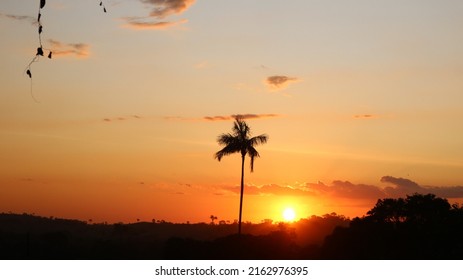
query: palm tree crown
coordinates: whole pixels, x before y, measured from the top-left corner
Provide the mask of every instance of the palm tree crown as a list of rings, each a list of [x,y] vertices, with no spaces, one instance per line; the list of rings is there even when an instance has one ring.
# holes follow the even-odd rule
[[[235,119],[234,125],[231,133],[218,135],[220,136],[217,138],[218,144],[225,146],[215,154],[215,157],[219,162],[223,156],[229,155],[235,153],[240,153],[242,158],[241,165],[241,181],[240,202],[239,213],[238,234],[241,234],[241,226],[242,210],[244,187],[244,163],[246,154],[248,154],[250,158],[250,162],[251,172],[253,172],[255,157],[259,157],[259,154],[254,147],[256,145],[267,143],[268,136],[264,134],[258,136],[252,137],[251,136],[250,128],[244,120],[238,116]]]
[[[218,136],[217,140],[219,144],[225,146],[224,148],[219,151],[215,154],[215,158],[219,161],[225,156],[235,153],[241,153],[242,157],[245,157],[247,153],[250,158],[250,164],[251,172],[253,172],[254,164],[254,158],[260,156],[258,151],[253,147],[260,144],[265,144],[269,138],[266,134],[258,135],[260,136],[250,137],[251,133],[250,128],[244,120],[240,117],[236,117],[235,120],[234,125],[232,129],[233,133],[225,133]]]

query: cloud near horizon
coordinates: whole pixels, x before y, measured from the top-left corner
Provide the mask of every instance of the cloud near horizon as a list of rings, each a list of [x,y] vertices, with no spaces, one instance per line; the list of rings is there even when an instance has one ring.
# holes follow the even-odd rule
[[[120,117],[104,118],[103,121],[106,122],[125,121],[128,120],[133,120],[142,119],[142,117],[138,115],[132,115],[130,116]]]
[[[125,27],[137,30],[157,30],[166,29],[170,27],[179,25],[188,22],[186,19],[175,21],[170,21],[162,20],[167,17],[173,15],[177,15],[181,14],[190,8],[195,2],[195,0],[138,0],[147,6],[151,10],[148,16],[144,17],[127,17],[122,19],[128,23],[123,27]]]
[[[386,183],[392,184],[394,186],[389,186],[384,189],[385,193],[389,196],[394,197],[402,197],[408,194],[419,193],[423,194],[432,193],[439,197],[448,198],[463,198],[463,186],[446,187],[428,186],[421,186],[415,182],[408,179],[401,178],[397,178],[390,176],[385,176],[381,178],[381,182]]]
[[[354,184],[348,181],[343,181],[337,180],[328,185],[321,182],[315,183],[307,183],[294,186],[281,186],[276,184],[272,184],[260,186],[249,185],[245,186],[247,195],[267,195],[290,196],[305,196],[325,198],[339,198],[359,200],[366,200],[375,202],[379,199],[404,197],[416,193],[426,194],[431,193],[443,198],[463,198],[463,186],[447,187],[424,187],[408,179],[398,178],[391,176],[383,176],[379,182],[390,184],[385,188],[373,185],[359,184]],[[239,186],[228,187],[222,187],[223,190],[239,194],[240,190]]]
[[[52,50],[53,56],[74,56],[78,58],[85,58],[90,56],[90,45],[83,43],[64,43],[56,40],[50,39],[48,41],[50,44],[50,49]]]
[[[271,90],[280,90],[285,88],[290,84],[288,83],[296,82],[300,81],[300,79],[296,77],[292,77],[281,75],[276,75],[274,76],[270,76],[265,79],[264,82]]]
[[[256,119],[269,118],[280,117],[280,115],[276,114],[233,114],[235,115],[221,116],[207,116],[203,117],[204,120],[211,121],[224,121],[233,120],[238,117],[244,119]]]
[[[310,191],[304,189],[287,186],[282,186],[275,184],[270,184],[268,185],[259,186],[249,185],[245,185],[245,191],[246,195],[264,195],[295,196],[315,196],[316,194]],[[223,190],[229,191],[238,194],[240,193],[240,186],[234,186],[232,187],[223,187]]]
[[[36,17],[20,15],[6,14],[0,13],[0,17],[3,17],[9,19],[20,21],[24,21],[29,23],[33,25],[37,25],[38,23],[37,19]]]

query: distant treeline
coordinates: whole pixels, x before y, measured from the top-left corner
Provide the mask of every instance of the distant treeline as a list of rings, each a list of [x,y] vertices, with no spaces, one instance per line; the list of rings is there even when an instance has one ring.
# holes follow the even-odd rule
[[[164,221],[140,222],[130,224],[118,223],[114,224],[100,223],[90,223],[77,220],[62,219],[53,217],[46,218],[25,213],[21,214],[0,213],[0,259],[127,259],[210,258],[220,256],[224,258],[239,257],[231,252],[212,253],[210,249],[219,243],[225,246],[235,247],[235,240],[246,243],[250,242],[257,246],[263,242],[268,243],[267,249],[273,248],[282,242],[287,243],[296,248],[308,245],[320,246],[326,236],[332,232],[337,226],[348,226],[350,220],[334,213],[325,215],[321,217],[315,216],[292,223],[274,223],[270,220],[266,220],[259,224],[247,223],[242,224],[243,235],[239,238],[235,235],[237,231],[237,223],[191,223],[178,224]],[[281,254],[275,255],[265,255],[265,258],[281,258]],[[189,247],[205,247],[197,250]],[[292,254],[284,258],[295,258]],[[249,256],[256,256],[249,251]]]
[[[377,204],[363,217],[350,220],[345,217],[334,213],[321,216],[313,216],[294,223],[274,223],[267,221],[258,224],[244,223],[242,229],[244,234],[240,236],[236,234],[237,224],[177,224],[166,222],[140,222],[132,224],[91,224],[82,221],[40,217],[28,214],[0,214],[0,259],[7,259],[257,259],[463,259],[463,242],[461,236],[463,228],[463,208],[458,205],[450,205],[448,201],[430,194],[426,195],[417,194],[404,198],[378,200]]]

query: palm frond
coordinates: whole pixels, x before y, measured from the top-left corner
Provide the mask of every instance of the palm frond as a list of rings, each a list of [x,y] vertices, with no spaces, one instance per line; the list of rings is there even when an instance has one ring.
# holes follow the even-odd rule
[[[265,144],[268,140],[268,135],[264,134],[257,136],[251,138],[250,141],[250,145],[252,146],[261,144]]]
[[[226,134],[225,133],[220,135],[217,138],[217,142],[221,145],[228,145],[234,143],[236,140],[237,142],[236,136],[231,135],[230,133]]]
[[[242,157],[248,154],[251,160],[251,172],[253,172],[254,159],[260,155],[254,147],[255,145],[265,144],[268,140],[268,136],[264,134],[253,137],[251,137],[251,132],[250,128],[244,120],[240,117],[236,117],[234,123],[232,130],[232,133],[225,133],[218,136],[217,141],[219,144],[225,146],[213,156],[220,161],[223,157],[235,153],[241,153]]]
[[[250,134],[250,129],[246,122],[241,118],[239,117],[238,116],[235,120],[233,129],[234,135],[239,136],[239,138],[243,140],[248,138]]]
[[[227,145],[219,151],[215,153],[214,158],[215,158],[219,161],[221,161],[222,157],[235,153],[236,153],[241,151],[241,147],[237,145]]]
[[[248,146],[247,148],[247,152],[250,158],[250,166],[251,172],[253,172],[254,166],[254,160],[256,157],[260,157],[260,155],[256,149],[252,146]]]

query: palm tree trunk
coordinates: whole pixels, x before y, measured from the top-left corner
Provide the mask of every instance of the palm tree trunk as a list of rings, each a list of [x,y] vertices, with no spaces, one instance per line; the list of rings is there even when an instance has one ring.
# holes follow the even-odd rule
[[[242,159],[241,174],[241,183],[240,200],[239,215],[238,234],[241,235],[241,231],[242,215],[243,194],[244,192],[244,169],[245,155],[242,155]]]

